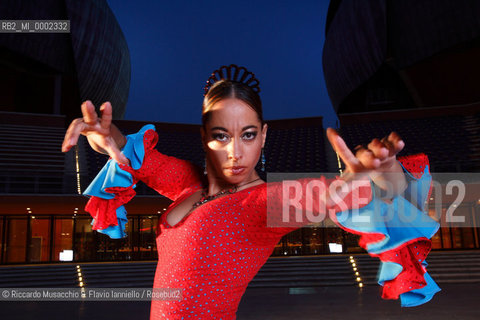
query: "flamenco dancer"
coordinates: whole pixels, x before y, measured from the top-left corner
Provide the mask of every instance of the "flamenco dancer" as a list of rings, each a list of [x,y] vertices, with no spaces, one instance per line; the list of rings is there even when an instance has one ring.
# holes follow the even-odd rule
[[[263,119],[259,83],[254,74],[241,67],[230,65],[215,70],[207,82],[203,101],[201,135],[205,156],[205,167],[201,168],[188,161],[163,154],[155,149],[158,138],[154,125],[146,125],[137,133],[124,136],[112,122],[112,107],[108,101],[100,107],[101,118],[97,117],[94,107],[89,100],[81,105],[83,117],[74,120],[67,130],[62,148],[64,153],[77,143],[80,134],[86,136],[92,148],[111,157],[84,193],[90,197],[85,209],[93,216],[92,229],[114,238],[125,237],[126,212],[123,205],[135,196],[134,185],[140,180],[173,202],[159,220],[156,237],[158,259],[153,288],[181,288],[181,300],[162,300],[152,299],[150,319],[235,319],[237,307],[249,283],[271,254],[275,246],[284,235],[310,223],[304,212],[300,223],[272,227],[271,221],[280,221],[284,204],[282,182],[264,182],[254,168],[261,157],[263,171],[265,161],[264,148],[268,127]],[[335,130],[328,127],[327,134],[330,143],[345,165],[345,173],[330,180],[323,176],[295,180],[305,189],[308,183],[316,179],[328,188],[312,188],[311,199],[324,199],[312,203],[303,192],[299,202],[303,209],[311,207],[311,212],[326,214],[343,229],[361,236],[359,245],[382,261],[378,281],[383,287],[382,299],[401,299],[401,306],[415,306],[429,301],[440,289],[427,273],[425,259],[431,248],[430,238],[438,231],[439,224],[427,215],[423,206],[431,190],[431,177],[429,173],[427,156],[423,154],[397,158],[397,153],[403,149],[404,143],[395,131],[381,139],[374,139],[366,146],[357,147],[354,154]],[[341,199],[349,208],[343,207],[333,199],[330,187],[333,182],[343,182],[349,191]],[[372,218],[370,224],[356,222],[353,209],[360,197],[368,199],[365,205],[355,208],[358,215]],[[398,218],[399,208],[410,213],[410,220]],[[394,214],[390,219],[378,220],[392,210]],[[410,190],[417,190],[414,197],[403,197]],[[368,182],[357,187],[353,182],[363,180]],[[379,190],[387,193],[387,197],[379,196]]]

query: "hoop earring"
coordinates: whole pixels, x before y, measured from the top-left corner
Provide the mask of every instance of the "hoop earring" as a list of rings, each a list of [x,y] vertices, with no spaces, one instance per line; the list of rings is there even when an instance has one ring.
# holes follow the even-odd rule
[[[265,169],[265,164],[266,162],[264,153],[264,149],[262,146],[261,153],[262,151],[261,156],[261,161],[262,167],[261,169],[264,173]]]
[[[207,166],[206,159],[205,157],[204,168],[204,173],[203,171],[204,175],[207,175]]]

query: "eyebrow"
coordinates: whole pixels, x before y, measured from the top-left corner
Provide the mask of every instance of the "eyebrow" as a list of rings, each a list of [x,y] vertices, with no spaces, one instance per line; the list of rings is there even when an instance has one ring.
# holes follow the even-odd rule
[[[218,127],[215,127],[211,128],[211,131],[216,130],[221,130],[227,132],[229,131],[225,128],[217,126]],[[243,126],[242,131],[244,131],[250,128],[257,128],[257,126],[253,125],[249,125],[244,127]]]

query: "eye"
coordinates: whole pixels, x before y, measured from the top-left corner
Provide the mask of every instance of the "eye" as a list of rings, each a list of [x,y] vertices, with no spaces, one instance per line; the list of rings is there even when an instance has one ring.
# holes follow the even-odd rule
[[[222,133],[217,133],[212,135],[212,138],[218,141],[219,141],[223,142],[227,140],[228,136]]]
[[[256,135],[257,137],[257,132],[246,132],[244,135],[245,139],[247,140],[251,140],[255,139]]]

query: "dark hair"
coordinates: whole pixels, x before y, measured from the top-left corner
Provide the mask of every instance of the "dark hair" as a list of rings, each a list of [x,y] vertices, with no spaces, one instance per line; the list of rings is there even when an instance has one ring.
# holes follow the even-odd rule
[[[263,116],[262,103],[259,94],[255,91],[253,87],[241,82],[227,79],[222,79],[215,82],[208,90],[204,97],[202,109],[202,124],[204,128],[210,117],[212,107],[219,101],[230,98],[235,98],[241,100],[251,107],[256,112],[262,128],[264,124]]]

